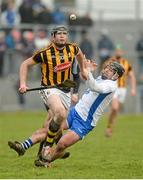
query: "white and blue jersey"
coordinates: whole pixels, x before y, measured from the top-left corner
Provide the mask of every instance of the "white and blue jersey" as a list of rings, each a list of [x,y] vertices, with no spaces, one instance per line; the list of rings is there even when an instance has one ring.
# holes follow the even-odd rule
[[[116,81],[110,80],[103,80],[100,75],[97,79],[94,79],[91,73],[89,75],[89,80],[87,81],[89,88],[83,95],[82,97],[76,105],[76,106],[71,109],[69,114],[68,117],[68,121],[69,129],[73,130],[74,131],[82,138],[90,131],[96,126],[97,122],[105,109],[108,106],[112,99],[114,93],[117,88],[117,84]]]

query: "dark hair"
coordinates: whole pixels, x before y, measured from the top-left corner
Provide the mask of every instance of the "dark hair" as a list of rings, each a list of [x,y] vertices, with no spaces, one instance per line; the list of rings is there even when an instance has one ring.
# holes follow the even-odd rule
[[[124,74],[125,70],[123,67],[123,66],[116,62],[112,62],[110,65],[117,73],[119,76],[120,77]]]

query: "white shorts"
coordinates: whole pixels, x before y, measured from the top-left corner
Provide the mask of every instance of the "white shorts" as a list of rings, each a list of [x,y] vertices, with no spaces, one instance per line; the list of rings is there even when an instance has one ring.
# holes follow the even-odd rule
[[[124,103],[126,97],[127,91],[127,89],[125,88],[118,88],[115,92],[113,96],[113,98],[117,98],[118,99],[120,103]]]
[[[48,97],[54,94],[59,96],[61,100],[61,101],[67,110],[69,110],[71,103],[71,92],[66,93],[56,88],[52,88],[48,89],[40,90],[39,92],[45,104],[48,106]]]

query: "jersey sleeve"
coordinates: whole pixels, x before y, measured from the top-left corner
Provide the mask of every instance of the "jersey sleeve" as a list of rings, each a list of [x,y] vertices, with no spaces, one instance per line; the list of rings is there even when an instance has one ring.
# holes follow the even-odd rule
[[[73,44],[74,50],[74,54],[77,55],[79,51],[79,47],[75,44]]]
[[[129,63],[128,65],[128,71],[129,73],[132,69],[132,67]]]
[[[115,81],[109,80],[102,80],[99,82],[95,79],[94,78],[91,72],[89,74],[88,85],[91,90],[99,93],[111,93],[115,91],[117,87],[117,85]]]
[[[43,61],[42,57],[43,59],[43,53],[40,51],[36,52],[32,57],[32,59],[37,63],[42,63]]]

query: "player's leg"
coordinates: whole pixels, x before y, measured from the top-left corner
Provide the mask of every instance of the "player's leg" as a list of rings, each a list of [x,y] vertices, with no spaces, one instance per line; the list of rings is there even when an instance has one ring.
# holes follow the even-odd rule
[[[52,89],[48,90],[44,92],[42,90],[42,94],[41,94],[45,104],[46,102],[48,107],[48,108],[52,109],[56,109],[54,110],[58,109],[55,107],[58,106],[60,107],[58,103],[59,100],[60,104],[62,104],[62,108],[64,107],[65,111],[66,109],[66,113],[67,115],[67,110],[70,106],[71,101],[71,97],[70,93],[65,93],[59,90],[55,89]],[[47,142],[48,145],[49,143],[51,147],[52,145],[56,140],[57,143],[62,135],[61,133],[61,135],[57,135],[57,134],[59,131],[60,125],[58,129],[57,127],[57,131],[51,138],[50,136],[50,140],[52,140],[52,143]],[[69,155],[69,153],[67,152],[65,152],[65,156],[64,154],[63,158],[67,158]],[[39,167],[39,161],[37,165],[37,160],[36,158],[35,163],[36,167],[38,165]],[[43,165],[42,158],[40,159],[41,165],[42,167]],[[53,98],[53,94],[54,96],[56,93],[56,98]],[[51,103],[51,99],[54,101]],[[51,112],[54,113],[55,116],[55,112],[53,111]],[[52,123],[50,126],[51,126],[54,124]],[[51,104],[53,105],[52,106],[52,108],[51,108]],[[51,127],[48,129],[51,130]],[[65,119],[61,120],[64,121],[64,120]],[[54,128],[53,130],[55,130]]]
[[[39,156],[37,156],[37,158],[34,162],[35,166],[40,167],[49,167],[49,162],[45,159],[44,159],[42,155],[43,155],[43,151],[45,151],[47,147],[48,148],[49,148],[48,151],[52,150],[48,147],[49,146],[46,147],[42,146]],[[62,125],[61,131],[60,129],[55,137],[54,142],[57,144],[59,141],[61,139],[63,130],[67,130],[68,128],[67,129],[67,124],[64,122]],[[70,155],[70,153],[68,152],[64,152],[62,156],[61,155],[61,159],[65,159],[69,157]]]
[[[43,127],[44,128],[48,130],[48,126],[50,121],[51,121],[53,116],[51,111],[49,111],[51,110],[47,108],[47,116],[44,124]],[[44,143],[45,145],[46,139],[46,137],[44,140],[40,142],[39,149],[38,150],[36,162],[40,157],[41,159],[41,154]],[[47,107],[47,106],[46,105],[46,107]]]
[[[40,145],[36,160],[34,162],[35,166],[40,167],[47,167],[47,164],[49,167],[49,163],[44,159],[43,159],[42,155],[43,147],[44,149],[47,147],[44,147],[45,142],[46,139],[40,143]],[[62,128],[57,134],[54,139],[54,142],[57,144],[62,136]],[[70,155],[70,153],[69,152],[65,152],[61,158],[61,159],[65,159],[69,157]]]
[[[51,162],[57,159],[62,157],[65,152],[65,149],[76,143],[88,134],[93,128],[89,123],[82,120],[82,119],[77,113],[74,108],[72,109],[71,109],[67,119],[67,128],[71,128],[66,132],[66,134],[62,136],[62,137],[59,141],[56,147],[53,151],[48,154],[48,156],[45,156],[48,161]],[[84,121],[83,122],[83,123],[80,122]]]
[[[66,134],[62,136],[57,145],[52,154],[47,151],[47,155],[49,156],[43,155],[46,157],[43,157],[49,160],[47,161],[53,161],[58,158],[61,158],[65,152],[64,150],[68,147],[74,144],[88,134],[93,128],[89,123],[88,123],[82,120],[82,119],[77,113],[74,107],[72,108],[71,108],[66,121],[62,124],[62,127],[64,130],[69,129]],[[83,125],[81,122],[83,121]]]
[[[120,110],[121,105],[125,102],[125,101],[127,90],[126,88],[118,88],[115,93],[112,101],[111,110],[109,116],[107,127],[105,134],[107,137],[111,137],[112,135],[113,125],[114,127],[115,121]]]
[[[42,98],[44,102],[52,112],[54,116],[50,123],[47,138],[47,145],[52,146],[54,142],[54,139],[57,133],[60,128],[61,124],[66,118],[68,109],[69,109],[71,102],[71,93],[69,92],[64,92],[56,88],[51,88],[53,89],[48,89],[40,92]]]
[[[27,150],[35,144],[42,141],[46,138],[47,132],[48,131],[44,128],[40,128],[42,129],[39,129],[32,134],[32,136],[20,143],[21,142],[16,141],[12,142],[13,141],[8,141],[8,143],[9,147],[16,151],[20,157],[21,156],[24,155],[24,154],[26,151]]]
[[[46,146],[52,146],[54,142],[54,139],[58,132],[61,127],[61,125],[66,118],[67,114],[67,111],[62,102],[59,96],[55,94],[54,94],[48,97],[48,105],[54,116],[52,120],[50,121],[47,136]]]
[[[55,148],[47,146],[43,148],[44,152],[41,154],[43,154],[42,159],[38,159],[40,160],[36,161],[36,164],[34,164],[38,167],[45,167],[47,168],[51,166],[51,162],[58,158],[62,158],[63,160],[63,157],[69,156],[69,152],[66,152],[63,150],[67,149],[65,148],[73,144],[79,140],[80,138],[78,135],[78,140],[75,139],[73,134],[75,134],[75,136],[77,136],[74,132],[71,134],[68,133],[62,137],[61,138],[58,142],[58,143]]]
[[[54,140],[56,145],[57,143],[58,145],[58,143],[62,137],[63,135],[63,130],[67,130],[68,129],[66,121],[65,120],[62,124],[61,131],[60,129],[56,136]],[[67,151],[66,150],[60,158],[63,159],[65,159],[69,157],[70,156],[70,152]]]
[[[73,131],[70,130],[63,136],[62,137],[59,141],[57,145],[54,149],[51,155],[52,156],[48,156],[49,159],[47,159],[51,162],[57,159],[62,157],[65,153],[65,149],[69,147],[74,144],[80,140],[80,136]]]
[[[105,133],[105,134],[107,137],[111,137],[112,135],[113,127],[119,111],[120,109],[120,103],[118,99],[119,98],[113,98],[109,114],[108,122],[107,123],[107,127]]]
[[[40,145],[39,152],[38,152],[36,160],[34,162],[35,166],[39,167],[43,167],[47,166],[47,162],[44,158],[43,160],[42,153],[43,147],[44,149],[47,147],[44,147],[45,143],[45,140],[41,142]],[[68,128],[67,127],[65,122],[65,120],[63,124],[62,122],[62,126],[60,130],[59,130],[54,138],[54,143],[55,143],[57,144],[62,136],[63,134],[63,128],[64,130]],[[62,157],[61,155],[61,159],[65,159],[69,157],[70,156],[70,152],[64,152]],[[46,123],[48,124],[47,121]]]
[[[68,123],[64,123],[69,130],[66,134],[62,136],[62,137],[59,141],[56,147],[53,151],[50,150],[45,153],[43,158],[47,159],[50,163],[51,162],[57,159],[62,157],[64,153],[64,150],[70,146],[74,144],[85,137],[94,127],[87,121],[84,121],[78,114],[75,109],[76,108],[71,108],[71,109],[68,115],[67,122]]]

